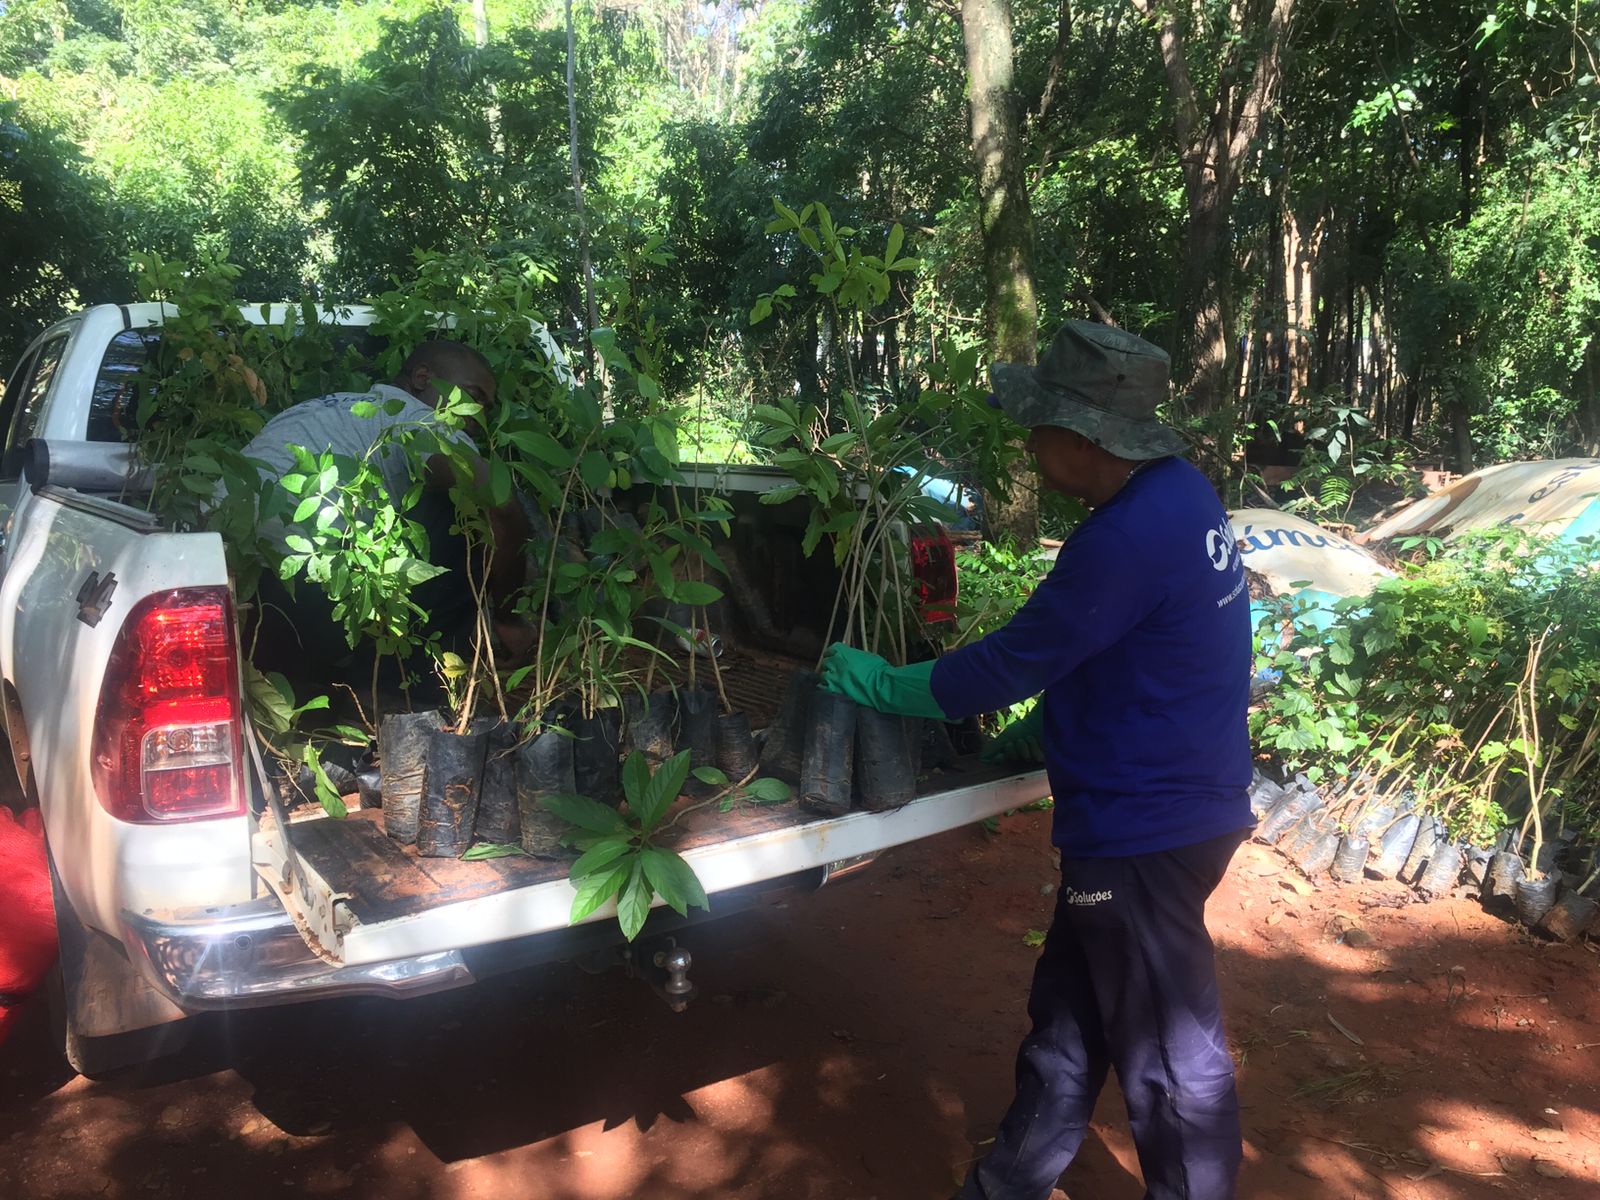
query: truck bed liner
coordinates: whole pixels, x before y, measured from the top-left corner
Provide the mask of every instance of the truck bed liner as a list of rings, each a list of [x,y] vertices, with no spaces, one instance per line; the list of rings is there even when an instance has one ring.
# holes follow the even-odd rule
[[[383,830],[381,810],[353,811],[346,820],[320,819],[294,822],[292,829],[294,852],[344,899],[348,913],[363,925],[387,921],[463,900],[474,899],[567,877],[571,861],[518,856],[476,861],[424,857],[390,839]],[[745,806],[724,815],[714,805],[691,813],[682,821],[678,835],[663,843],[680,853],[738,838],[831,819],[802,809],[796,801],[773,805]],[[1011,768],[981,768],[974,762],[968,770],[957,768],[935,774],[923,782],[918,794],[926,796],[1016,773]]]

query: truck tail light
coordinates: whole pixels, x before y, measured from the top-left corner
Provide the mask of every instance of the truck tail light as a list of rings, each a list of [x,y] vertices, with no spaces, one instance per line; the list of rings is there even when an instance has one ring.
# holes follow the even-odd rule
[[[129,614],[112,649],[98,702],[92,742],[92,775],[99,802],[113,816],[133,823],[158,823],[240,815],[244,809],[240,687],[236,636],[230,592],[221,586],[172,590],[145,598]]]
[[[918,526],[913,531],[910,540],[911,565],[918,592],[918,607],[923,621],[930,624],[953,621],[958,592],[955,547],[945,530],[937,526]]]

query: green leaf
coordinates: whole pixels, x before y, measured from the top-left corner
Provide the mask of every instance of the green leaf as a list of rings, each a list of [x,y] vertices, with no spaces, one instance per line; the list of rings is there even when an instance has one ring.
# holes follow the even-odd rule
[[[350,408],[351,415],[360,418],[370,418],[376,416],[379,411],[378,405],[372,401],[357,401],[352,404]]]
[[[280,734],[288,732],[293,723],[293,710],[291,701],[273,681],[261,673],[246,660],[246,690],[252,720],[268,734]]]
[[[460,858],[464,861],[478,861],[526,855],[526,851],[520,845],[513,843],[480,843],[468,849]]]
[[[320,754],[315,746],[307,742],[302,749],[302,760],[312,772],[318,799],[329,816],[341,820],[347,816],[347,809],[340,794],[333,786],[321,763]]]
[[[575,463],[574,455],[548,434],[528,431],[514,431],[506,435],[508,441],[520,450],[557,470],[569,470]]]
[[[728,786],[730,781],[725,773],[716,767],[694,767],[691,772],[694,778],[703,783],[720,788]]]
[[[645,876],[650,885],[663,901],[681,916],[686,916],[688,907],[693,906],[709,911],[709,902],[702,885],[687,862],[675,852],[655,847],[646,847],[640,856]]]
[[[504,505],[511,499],[513,483],[510,469],[504,460],[493,458],[489,464],[489,491],[491,503],[497,507]]]
[[[595,843],[573,864],[568,877],[575,882],[609,866],[633,848],[631,840],[625,836],[603,838]]]
[[[607,901],[617,894],[630,878],[638,858],[630,855],[609,868],[587,876],[574,884],[576,892],[568,923],[576,924],[591,915]]]
[[[321,506],[322,500],[320,496],[312,495],[302,500],[296,508],[291,519],[295,523],[303,522]]]
[[[764,505],[780,505],[803,495],[805,490],[800,484],[788,484],[759,494],[759,502]]]
[[[690,768],[690,751],[682,751],[666,761],[652,774],[634,813],[645,833],[652,830],[681,792],[687,780]]]
[[[579,463],[579,474],[585,486],[592,491],[598,490],[606,486],[611,476],[611,465],[607,457],[599,451],[592,450],[585,453]]]
[[[587,797],[569,794],[558,794],[540,797],[539,802],[543,808],[578,828],[595,833],[607,834],[624,832],[627,828],[626,822],[617,811]]]
[[[847,431],[831,435],[823,440],[818,446],[824,453],[836,456],[853,447],[861,441],[859,435],[853,432]]]
[[[642,862],[635,858],[632,872],[620,895],[618,905],[618,921],[626,939],[631,943],[641,930],[648,916],[651,905],[651,890],[645,878]]]
[[[285,544],[288,548],[301,554],[311,554],[315,552],[315,548],[312,542],[304,536],[299,534],[290,534],[285,537]]]
[[[638,817],[638,808],[647,789],[650,779],[650,772],[648,762],[642,752],[635,750],[628,755],[622,769],[622,780],[625,797],[630,809]]]
[[[679,580],[674,582],[669,598],[675,602],[698,607],[711,604],[722,598],[723,592],[712,585],[700,581],[688,580]]]
[[[781,780],[769,777],[762,777],[751,781],[745,788],[745,792],[753,799],[761,803],[782,803],[788,801],[793,794],[789,785]]]

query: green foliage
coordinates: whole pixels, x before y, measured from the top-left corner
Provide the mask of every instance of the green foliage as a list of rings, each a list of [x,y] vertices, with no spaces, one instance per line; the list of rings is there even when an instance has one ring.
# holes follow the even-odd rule
[[[1358,488],[1365,482],[1405,483],[1408,474],[1398,460],[1404,448],[1393,441],[1371,437],[1372,420],[1343,396],[1336,393],[1309,397],[1302,410],[1307,445],[1301,456],[1301,465],[1288,484],[1301,493],[1284,506],[1289,511],[1301,512],[1323,521],[1342,522],[1347,519]]]
[[[620,812],[581,796],[550,797],[542,802],[547,809],[573,826],[572,840],[583,852],[568,874],[576,891],[570,921],[576,925],[610,900],[616,899],[619,925],[630,943],[640,933],[655,895],[682,916],[691,906],[709,910],[709,899],[693,871],[679,854],[654,842],[667,828],[662,821],[689,777],[689,753],[684,750],[651,771],[641,753],[633,752],[625,763],[622,775],[628,811]]]
[[[940,522],[944,508],[922,493],[922,485],[950,456],[1001,443],[1000,422],[968,382],[977,351],[957,351],[915,401],[864,403],[853,382],[824,407],[782,397],[754,408],[752,441],[771,450],[773,463],[788,472],[794,484],[763,495],[763,503],[776,504],[804,496],[810,509],[801,549],[809,556],[827,538],[842,576],[834,611],[834,635],[901,664],[907,661],[916,620],[903,532],[906,525]],[[769,237],[797,240],[818,267],[808,277],[816,298],[837,328],[858,334],[867,313],[889,295],[894,274],[915,269],[916,260],[904,255],[904,227],[890,227],[882,256],[862,251],[856,229],[835,225],[826,205],[808,204],[799,213],[774,200],[778,217],[767,225]],[[750,315],[755,324],[800,301],[796,286],[784,284],[758,299]]]
[[[1052,565],[1038,550],[1019,549],[1014,543],[979,542],[957,549],[957,569],[960,582],[955,628],[946,638],[947,648],[954,648],[975,641],[1009,622]]]
[[[152,336],[135,414],[137,453],[154,475],[150,506],[178,530],[208,529],[220,533],[241,600],[251,597],[262,570],[276,568],[277,555],[261,531],[256,509],[271,492],[241,449],[273,413],[289,406],[303,366],[332,357],[331,347],[319,354],[317,333],[298,329],[301,311],[290,308],[276,328],[247,321],[233,293],[239,270],[224,261],[204,261],[196,267],[152,253],[134,257],[142,296],[162,302],[166,315],[159,336]]]
[[[432,0],[298,4],[245,0],[12,0],[0,25],[0,187],[12,256],[0,271],[0,306],[12,352],[28,331],[80,303],[127,299],[126,244],[175,260],[232,260],[242,298],[284,298],[309,287],[326,303],[364,299],[428,273],[440,291],[497,295],[575,344],[595,400],[629,414],[668,411],[703,458],[753,459],[751,409],[787,398],[830,414],[844,390],[870,409],[916,402],[923,390],[982,389],[985,293],[961,25],[950,6],[787,0],[694,7],[671,0],[575,7],[577,137],[604,340],[584,311],[568,151],[565,38],[550,4],[491,5],[487,45],[475,45],[469,7]],[[1597,101],[1592,10],[1501,0],[1481,7],[1386,2],[1295,6],[1278,101],[1261,122],[1227,217],[1227,254],[1203,267],[1217,281],[1242,405],[1216,424],[1206,469],[1228,476],[1236,431],[1270,419],[1288,436],[1326,429],[1300,481],[1303,507],[1337,516],[1384,464],[1473,450],[1482,460],[1600,448]],[[1190,219],[1158,29],[1121,0],[1061,5],[1021,0],[1011,6],[1022,164],[1036,226],[1032,266],[1045,333],[1067,318],[1101,314],[1164,345],[1181,345]],[[766,236],[772,194],[818,197],[835,227],[885,231],[898,220],[918,244],[914,264],[863,270],[878,245],[860,239],[830,266],[792,229]],[[1235,13],[1210,4],[1179,21],[1203,110],[1224,69],[1248,69],[1257,5]],[[1000,448],[980,443],[956,464],[986,492],[1016,475]],[[1372,422],[1342,447],[1323,407],[1336,403]],[[450,279],[453,263],[492,271]]]
[[[624,763],[622,775],[626,807],[620,811],[581,796],[554,796],[540,802],[570,826],[564,839],[583,852],[568,873],[576,892],[570,918],[574,924],[586,919],[609,900],[617,900],[619,925],[631,943],[642,928],[655,896],[683,917],[691,906],[709,911],[709,900],[691,866],[664,844],[681,816],[715,803],[725,812],[740,802],[761,804],[787,801],[790,788],[779,780],[758,777],[741,786],[709,767],[692,772],[702,782],[720,790],[667,818],[690,776],[689,751],[681,751],[652,770],[643,755],[636,751]]]
[[[390,496],[376,461],[394,446],[409,447],[410,438],[387,430],[374,440],[370,453],[359,461],[293,446],[297,469],[267,484],[269,494],[259,509],[262,521],[284,521],[288,551],[278,563],[278,573],[286,582],[300,577],[322,588],[333,603],[332,615],[343,627],[351,648],[369,638],[381,655],[407,655],[427,614],[411,598],[411,589],[444,571],[428,561],[429,548],[420,525],[406,518]]]
[[[0,331],[0,370],[8,371],[32,335],[80,300],[114,293],[128,284],[122,267],[122,226],[104,183],[93,173],[92,164],[69,139],[44,122],[23,115],[16,101],[0,98],[0,228],[4,229],[6,252],[0,270],[0,307],[8,316]]]
[[[387,20],[375,45],[354,66],[316,65],[278,96],[284,116],[305,147],[300,176],[308,204],[323,207],[333,252],[331,279],[346,293],[372,291],[416,250],[444,252],[469,237],[481,242],[516,242],[523,253],[544,261],[559,245],[565,222],[561,188],[570,184],[561,152],[565,144],[564,36],[556,30],[515,29],[506,40],[479,48],[468,39],[459,7],[437,3],[401,20]],[[548,214],[542,222],[527,219],[536,205]]]
[[[1443,814],[1457,832],[1482,844],[1514,814],[1536,831],[1552,816],[1590,834],[1600,827],[1600,795],[1592,786],[1592,762],[1600,727],[1600,706],[1594,684],[1600,677],[1600,638],[1589,615],[1600,598],[1600,578],[1590,569],[1595,547],[1540,542],[1512,530],[1463,541],[1449,552],[1376,587],[1371,596],[1338,602],[1331,623],[1301,602],[1285,601],[1283,611],[1263,623],[1260,640],[1268,647],[1258,665],[1282,672],[1282,680],[1251,712],[1251,730],[1257,746],[1275,753],[1287,766],[1333,783],[1352,798],[1413,792],[1424,805]]]

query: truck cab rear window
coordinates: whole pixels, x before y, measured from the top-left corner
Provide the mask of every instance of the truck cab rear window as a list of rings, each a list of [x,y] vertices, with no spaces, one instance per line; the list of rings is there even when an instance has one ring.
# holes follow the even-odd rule
[[[160,341],[160,331],[155,329],[138,329],[121,332],[110,341],[94,383],[85,437],[88,441],[123,442],[132,440],[137,430],[137,415],[141,388],[147,384],[141,375],[152,351]]]

